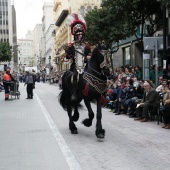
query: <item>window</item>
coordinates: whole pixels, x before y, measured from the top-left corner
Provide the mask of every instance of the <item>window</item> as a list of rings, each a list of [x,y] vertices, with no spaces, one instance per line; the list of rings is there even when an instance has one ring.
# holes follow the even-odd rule
[[[125,49],[124,47],[124,61],[125,65],[130,65],[130,47],[126,47]]]
[[[87,12],[91,11],[92,9],[92,7],[90,6],[87,7]]]
[[[80,12],[83,17],[85,14],[85,7],[83,6],[80,7]]]

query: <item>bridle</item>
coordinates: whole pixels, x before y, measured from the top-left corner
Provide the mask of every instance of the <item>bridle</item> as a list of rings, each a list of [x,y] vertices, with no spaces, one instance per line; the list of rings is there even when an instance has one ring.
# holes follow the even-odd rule
[[[99,50],[100,53],[104,56],[104,60],[103,61],[100,65],[100,68],[104,69],[102,68],[106,67],[109,67],[110,65],[109,58],[108,60],[108,55],[106,55],[110,52],[107,50]]]

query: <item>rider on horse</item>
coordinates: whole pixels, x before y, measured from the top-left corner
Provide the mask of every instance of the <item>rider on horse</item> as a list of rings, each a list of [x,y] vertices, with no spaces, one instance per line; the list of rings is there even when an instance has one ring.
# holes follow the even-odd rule
[[[91,49],[89,43],[84,44],[84,38],[86,31],[86,23],[83,17],[79,14],[71,14],[73,15],[69,15],[66,22],[67,22],[67,25],[71,27],[71,32],[74,37],[74,41],[73,43],[69,43],[65,50],[66,54],[66,59],[72,59],[72,63],[70,69],[73,73],[72,82],[74,88],[75,89],[71,91],[72,95],[72,101],[77,100],[76,95],[77,97],[77,84],[79,77],[79,75],[83,73],[84,69],[87,69],[84,67],[87,67],[87,56],[91,54]]]

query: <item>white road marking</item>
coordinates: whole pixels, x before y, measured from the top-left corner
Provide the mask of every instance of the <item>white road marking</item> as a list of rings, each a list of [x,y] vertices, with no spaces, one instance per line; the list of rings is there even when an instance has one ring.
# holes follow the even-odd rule
[[[34,93],[35,96],[38,102],[45,117],[54,136],[64,156],[67,162],[68,166],[70,169],[71,170],[82,170],[82,169],[79,163],[76,159],[74,155],[69,147],[67,143],[58,129],[51,117],[49,113],[45,107],[36,93]]]

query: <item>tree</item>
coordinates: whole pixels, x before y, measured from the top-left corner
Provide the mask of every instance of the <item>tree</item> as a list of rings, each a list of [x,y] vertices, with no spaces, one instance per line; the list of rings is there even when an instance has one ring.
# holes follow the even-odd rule
[[[10,61],[12,57],[12,53],[11,49],[12,49],[10,45],[7,43],[0,43],[0,61]]]
[[[117,21],[120,20],[122,21],[123,25],[120,25],[125,29],[129,31],[131,35],[135,35],[137,40],[141,43],[141,51],[143,51],[143,42],[144,30],[147,29],[147,36],[153,36],[154,33],[162,28],[163,23],[162,22],[162,11],[161,6],[162,2],[158,2],[157,0],[148,0],[150,1],[142,0],[130,0],[132,1],[126,0],[105,0],[103,3],[102,7],[113,10],[115,13]],[[141,36],[137,35],[137,28],[139,28],[140,27],[140,35]]]
[[[87,26],[87,31],[86,38],[91,44],[95,44],[100,43],[103,41],[105,42],[107,49],[111,49],[113,42],[116,43],[118,43],[120,39],[122,39],[126,37],[129,33],[122,27],[123,23],[121,23],[121,19],[119,22],[116,21],[115,16],[113,11],[108,11],[111,9],[103,8],[105,7],[98,9],[96,8],[90,12],[86,14],[85,18]],[[112,61],[111,56],[110,54],[110,59],[112,68],[113,68],[113,64]],[[113,51],[111,50],[111,54]],[[116,52],[118,49],[117,47]]]
[[[86,39],[93,44],[96,44],[103,41],[106,43],[107,47],[107,48],[111,48],[112,43],[114,42],[118,42],[119,40],[124,38],[128,36],[129,34],[130,33],[121,26],[125,23],[120,22],[122,21],[121,20],[117,21],[113,9],[109,9],[104,7],[99,9],[96,8],[86,14],[85,18],[87,26],[87,30]]]
[[[170,1],[168,0],[163,0],[163,3],[168,6],[169,4],[170,6]]]

